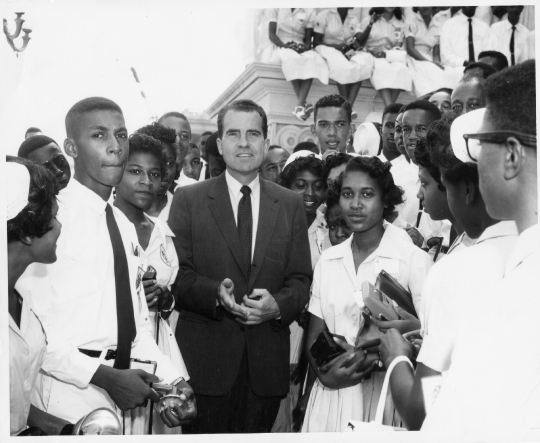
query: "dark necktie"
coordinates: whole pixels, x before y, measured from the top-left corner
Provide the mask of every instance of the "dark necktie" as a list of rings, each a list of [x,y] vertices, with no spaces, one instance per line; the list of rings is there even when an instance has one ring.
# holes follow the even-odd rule
[[[135,325],[133,304],[130,286],[127,258],[119,229],[114,216],[112,207],[107,203],[106,210],[106,220],[113,250],[116,297],[117,319],[118,333],[117,338],[117,352],[115,362],[113,367],[117,369],[128,369],[130,362],[131,344],[136,336],[136,325]]]
[[[252,243],[253,225],[251,199],[250,195],[251,191],[250,187],[245,185],[240,189],[243,195],[238,206],[238,228],[237,226],[241,244],[242,256],[248,281],[251,268],[251,259]]]
[[[474,63],[475,59],[474,47],[473,38],[472,18],[468,18],[469,24],[469,35],[468,39],[469,49],[469,61]]]
[[[515,36],[516,26],[512,26],[512,33],[510,41],[510,45],[511,61],[511,66],[514,66],[515,64]]]

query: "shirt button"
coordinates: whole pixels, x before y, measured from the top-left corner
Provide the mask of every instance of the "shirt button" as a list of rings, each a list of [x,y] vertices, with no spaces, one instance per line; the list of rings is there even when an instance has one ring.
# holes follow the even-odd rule
[[[355,343],[356,341],[356,336],[351,336],[350,338],[351,342]]]
[[[354,313],[351,318],[355,321],[357,320],[357,317]]]
[[[30,390],[32,386],[31,385],[29,381],[27,380],[24,381],[24,386],[26,390]]]

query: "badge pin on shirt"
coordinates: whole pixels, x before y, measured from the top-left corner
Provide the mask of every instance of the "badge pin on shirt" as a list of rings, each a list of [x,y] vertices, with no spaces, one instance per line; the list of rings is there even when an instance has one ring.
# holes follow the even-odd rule
[[[167,266],[171,266],[169,261],[168,260],[165,249],[163,245],[163,243],[160,247],[160,255],[162,260]]]

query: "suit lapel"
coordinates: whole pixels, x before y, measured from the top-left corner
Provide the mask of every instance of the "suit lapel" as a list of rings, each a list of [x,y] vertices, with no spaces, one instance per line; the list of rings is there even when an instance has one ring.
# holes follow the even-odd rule
[[[209,207],[219,228],[244,276],[247,279],[242,259],[241,247],[238,233],[225,176],[223,172],[216,180],[208,195],[210,200]]]
[[[254,283],[257,277],[263,261],[269,243],[272,237],[279,213],[279,206],[277,203],[278,200],[264,179],[260,178],[260,198],[259,217],[255,247],[253,259],[253,264],[248,285],[248,291],[251,292]]]

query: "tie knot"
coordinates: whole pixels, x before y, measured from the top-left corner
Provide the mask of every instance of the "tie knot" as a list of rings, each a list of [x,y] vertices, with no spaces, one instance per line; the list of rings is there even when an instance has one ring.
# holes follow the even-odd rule
[[[249,186],[245,185],[241,187],[241,193],[245,196],[249,196],[251,192],[251,188]]]
[[[516,26],[514,24],[512,27],[512,30],[516,30]]]

